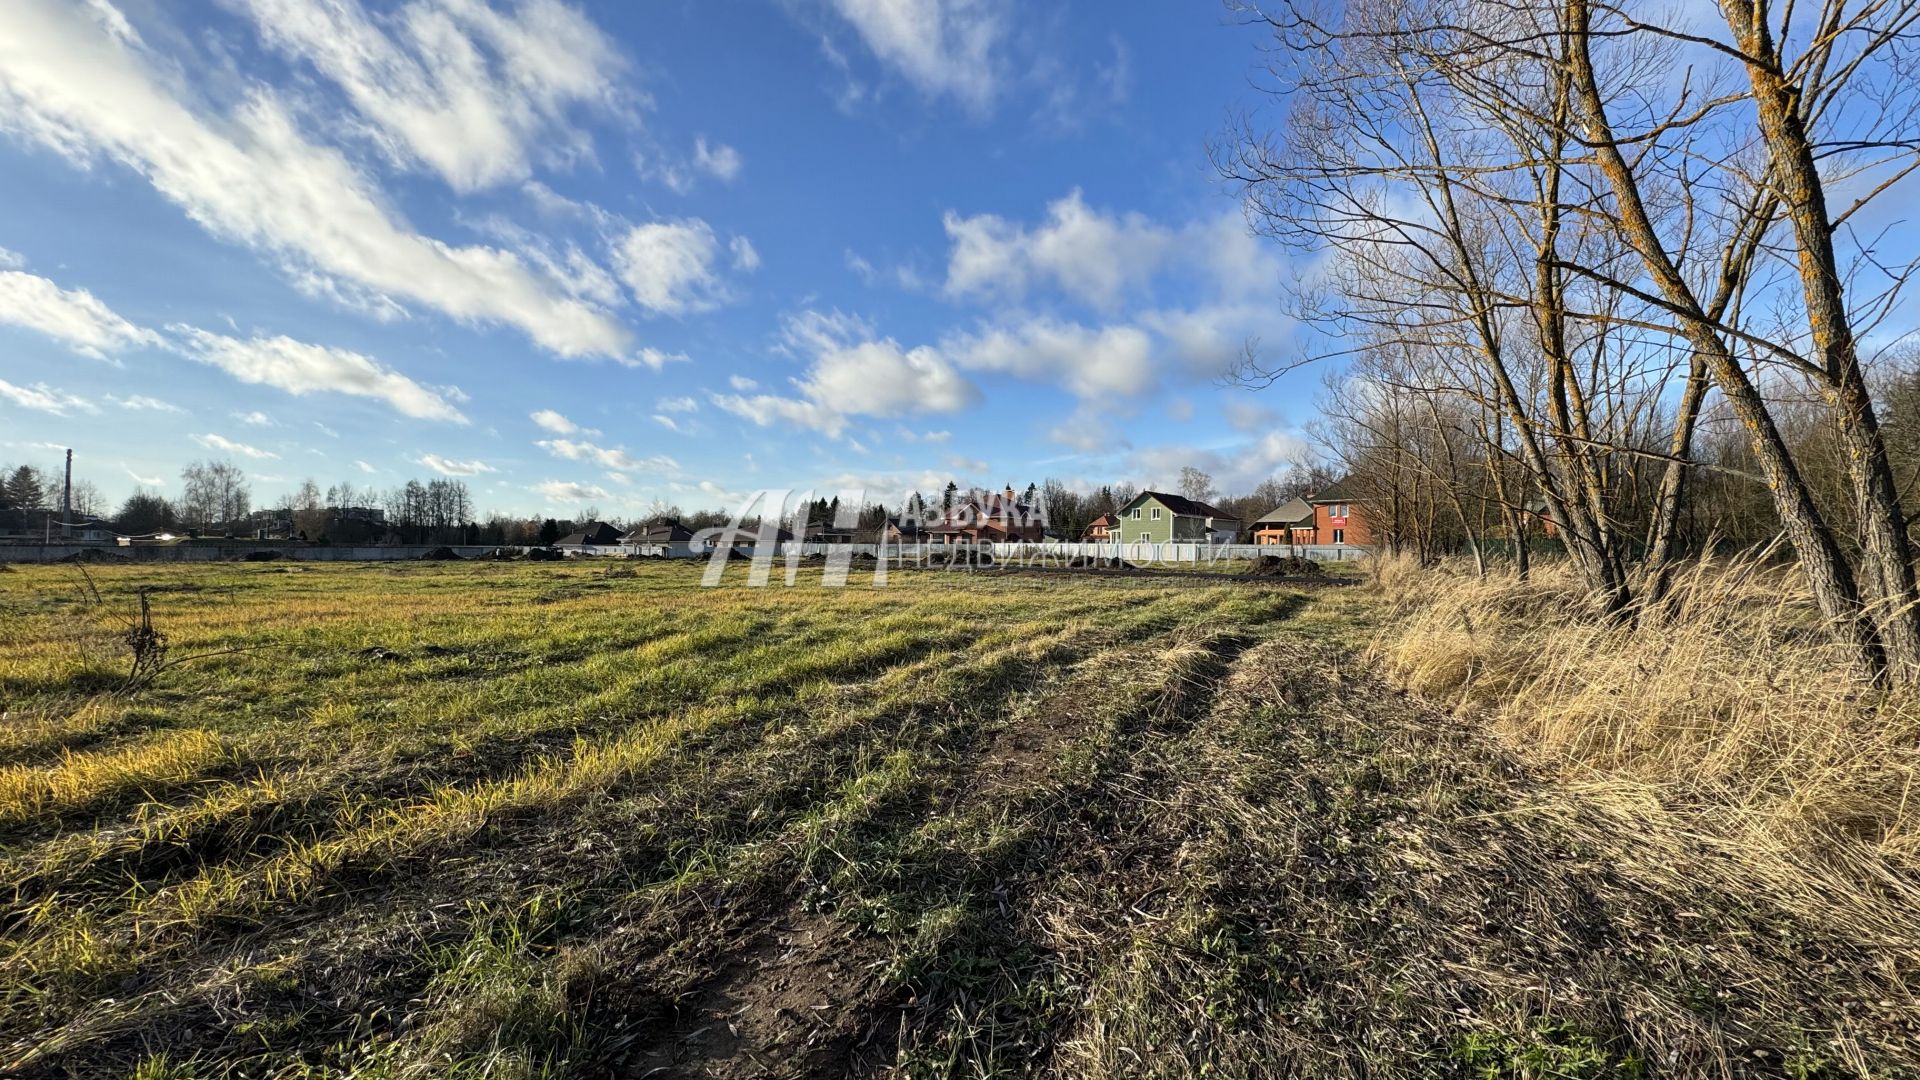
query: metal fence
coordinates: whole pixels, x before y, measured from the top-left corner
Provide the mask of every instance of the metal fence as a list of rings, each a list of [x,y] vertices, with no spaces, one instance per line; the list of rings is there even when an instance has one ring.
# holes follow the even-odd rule
[[[1136,566],[1189,567],[1268,556],[1296,555],[1320,561],[1347,561],[1369,557],[1369,549],[1348,545],[1214,545],[1193,543],[1131,544],[1058,542],[982,544],[976,549],[961,545],[835,544],[791,541],[777,544],[775,557],[800,556],[863,555],[906,564],[946,561],[964,557],[976,550],[990,554],[995,562],[1018,565],[1059,566],[1074,558],[1119,559]],[[135,562],[195,562],[240,561],[257,552],[272,552],[280,559],[311,562],[408,560],[447,550],[462,558],[479,558],[497,552],[523,553],[528,549],[487,545],[312,545],[250,544],[230,541],[220,543],[131,546],[92,544],[0,545],[0,562],[56,562],[88,551]],[[645,557],[680,559],[710,558],[712,548],[685,542],[661,545],[570,546],[559,549],[570,558]],[[738,545],[737,550],[752,554],[752,545]]]

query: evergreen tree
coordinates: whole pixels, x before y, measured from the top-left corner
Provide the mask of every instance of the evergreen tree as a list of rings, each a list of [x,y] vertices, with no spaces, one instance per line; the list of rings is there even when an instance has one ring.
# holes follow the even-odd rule
[[[38,470],[28,464],[17,467],[6,479],[4,485],[8,509],[33,510],[44,508],[46,494],[44,482]]]

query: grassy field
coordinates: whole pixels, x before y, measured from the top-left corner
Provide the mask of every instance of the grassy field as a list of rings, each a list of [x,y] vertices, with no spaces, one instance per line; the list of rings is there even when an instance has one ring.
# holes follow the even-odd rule
[[[698,587],[698,566],[419,563],[322,566],[20,568],[0,575],[0,919],[0,1073],[139,1077],[884,1075],[1593,1077],[1627,1075],[1891,1076],[1920,1063],[1917,948],[1899,923],[1836,930],[1780,886],[1655,808],[1587,797],[1529,766],[1483,730],[1382,683],[1362,653],[1390,608],[1376,590],[1043,573],[896,572],[885,588],[822,589],[807,569],[798,588]],[[131,684],[125,632],[144,588],[172,665]]]

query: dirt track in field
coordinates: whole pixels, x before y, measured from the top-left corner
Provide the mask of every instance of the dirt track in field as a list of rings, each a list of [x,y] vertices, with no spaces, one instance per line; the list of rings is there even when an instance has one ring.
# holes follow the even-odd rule
[[[444,840],[332,865],[305,892],[211,918],[105,922],[98,942],[135,944],[157,959],[78,1005],[16,995],[13,1015],[58,1015],[58,1022],[0,1037],[5,1062],[21,1075],[251,1076],[255,1075],[785,1077],[839,1076],[1816,1077],[1920,1075],[1920,913],[1897,908],[1844,937],[1811,901],[1649,808],[1623,808],[1538,777],[1478,728],[1387,687],[1350,652],[1307,638],[1298,621],[1320,601],[1267,589],[1220,590],[1243,608],[1211,629],[1185,587],[1147,591],[1136,622],[1118,625],[1110,608],[1005,641],[957,622],[950,647],[918,642],[834,668],[802,698],[773,698],[742,721],[689,728],[667,754],[577,793],[497,810]],[[261,795],[263,810],[201,820],[189,803],[87,840],[104,845],[79,862],[59,836],[11,864],[17,929],[71,897],[133,906],[191,870],[232,865],[251,886],[292,829],[339,829],[364,791],[319,774]],[[512,737],[465,758],[383,764],[405,814],[436,785],[471,787],[578,765],[581,749]],[[173,830],[166,846],[137,843],[158,821]]]
[[[1920,1015],[1907,1011],[1917,955],[1914,940],[1833,940],[1734,863],[1689,838],[1621,819],[1534,778],[1480,734],[1381,685],[1336,651],[1223,637],[1207,640],[1140,710],[1122,718],[1062,708],[998,732],[963,770],[950,798],[889,823],[893,830],[926,830],[932,820],[1015,829],[1018,839],[990,865],[944,865],[923,887],[965,885],[970,921],[964,930],[921,950],[901,977],[899,935],[849,933],[842,921],[806,910],[795,890],[773,890],[700,965],[706,975],[660,991],[652,1041],[613,1067],[658,1076],[825,1076],[906,1071],[1112,1076],[1787,1076],[1904,1075],[1920,1064]]]

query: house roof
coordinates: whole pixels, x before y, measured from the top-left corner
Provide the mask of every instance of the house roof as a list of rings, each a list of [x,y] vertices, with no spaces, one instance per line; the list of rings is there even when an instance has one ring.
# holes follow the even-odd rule
[[[1290,524],[1311,518],[1313,513],[1312,506],[1304,499],[1296,497],[1270,511],[1256,520],[1254,524]]]
[[[1315,505],[1327,503],[1356,501],[1351,476],[1345,476],[1306,500]]]
[[[1120,519],[1117,513],[1109,512],[1111,513],[1104,513],[1094,519],[1088,524],[1088,528],[1104,526],[1109,526],[1119,523]]]
[[[678,521],[669,518],[641,524],[630,530],[626,535],[627,539],[638,542],[659,543],[691,540],[693,532]]]
[[[618,543],[621,537],[620,531],[605,522],[587,522],[582,529],[557,540],[555,544],[566,545],[610,545]]]
[[[1144,499],[1151,498],[1159,502],[1177,516],[1199,517],[1238,521],[1237,517],[1208,504],[1179,495],[1154,491],[1142,491],[1121,510],[1124,512]]]
[[[749,544],[757,544],[761,539],[762,526],[742,526],[738,528],[723,528],[714,534],[715,544],[724,543],[730,546]],[[793,540],[793,534],[787,529],[776,526],[772,531],[771,541],[784,542]]]

